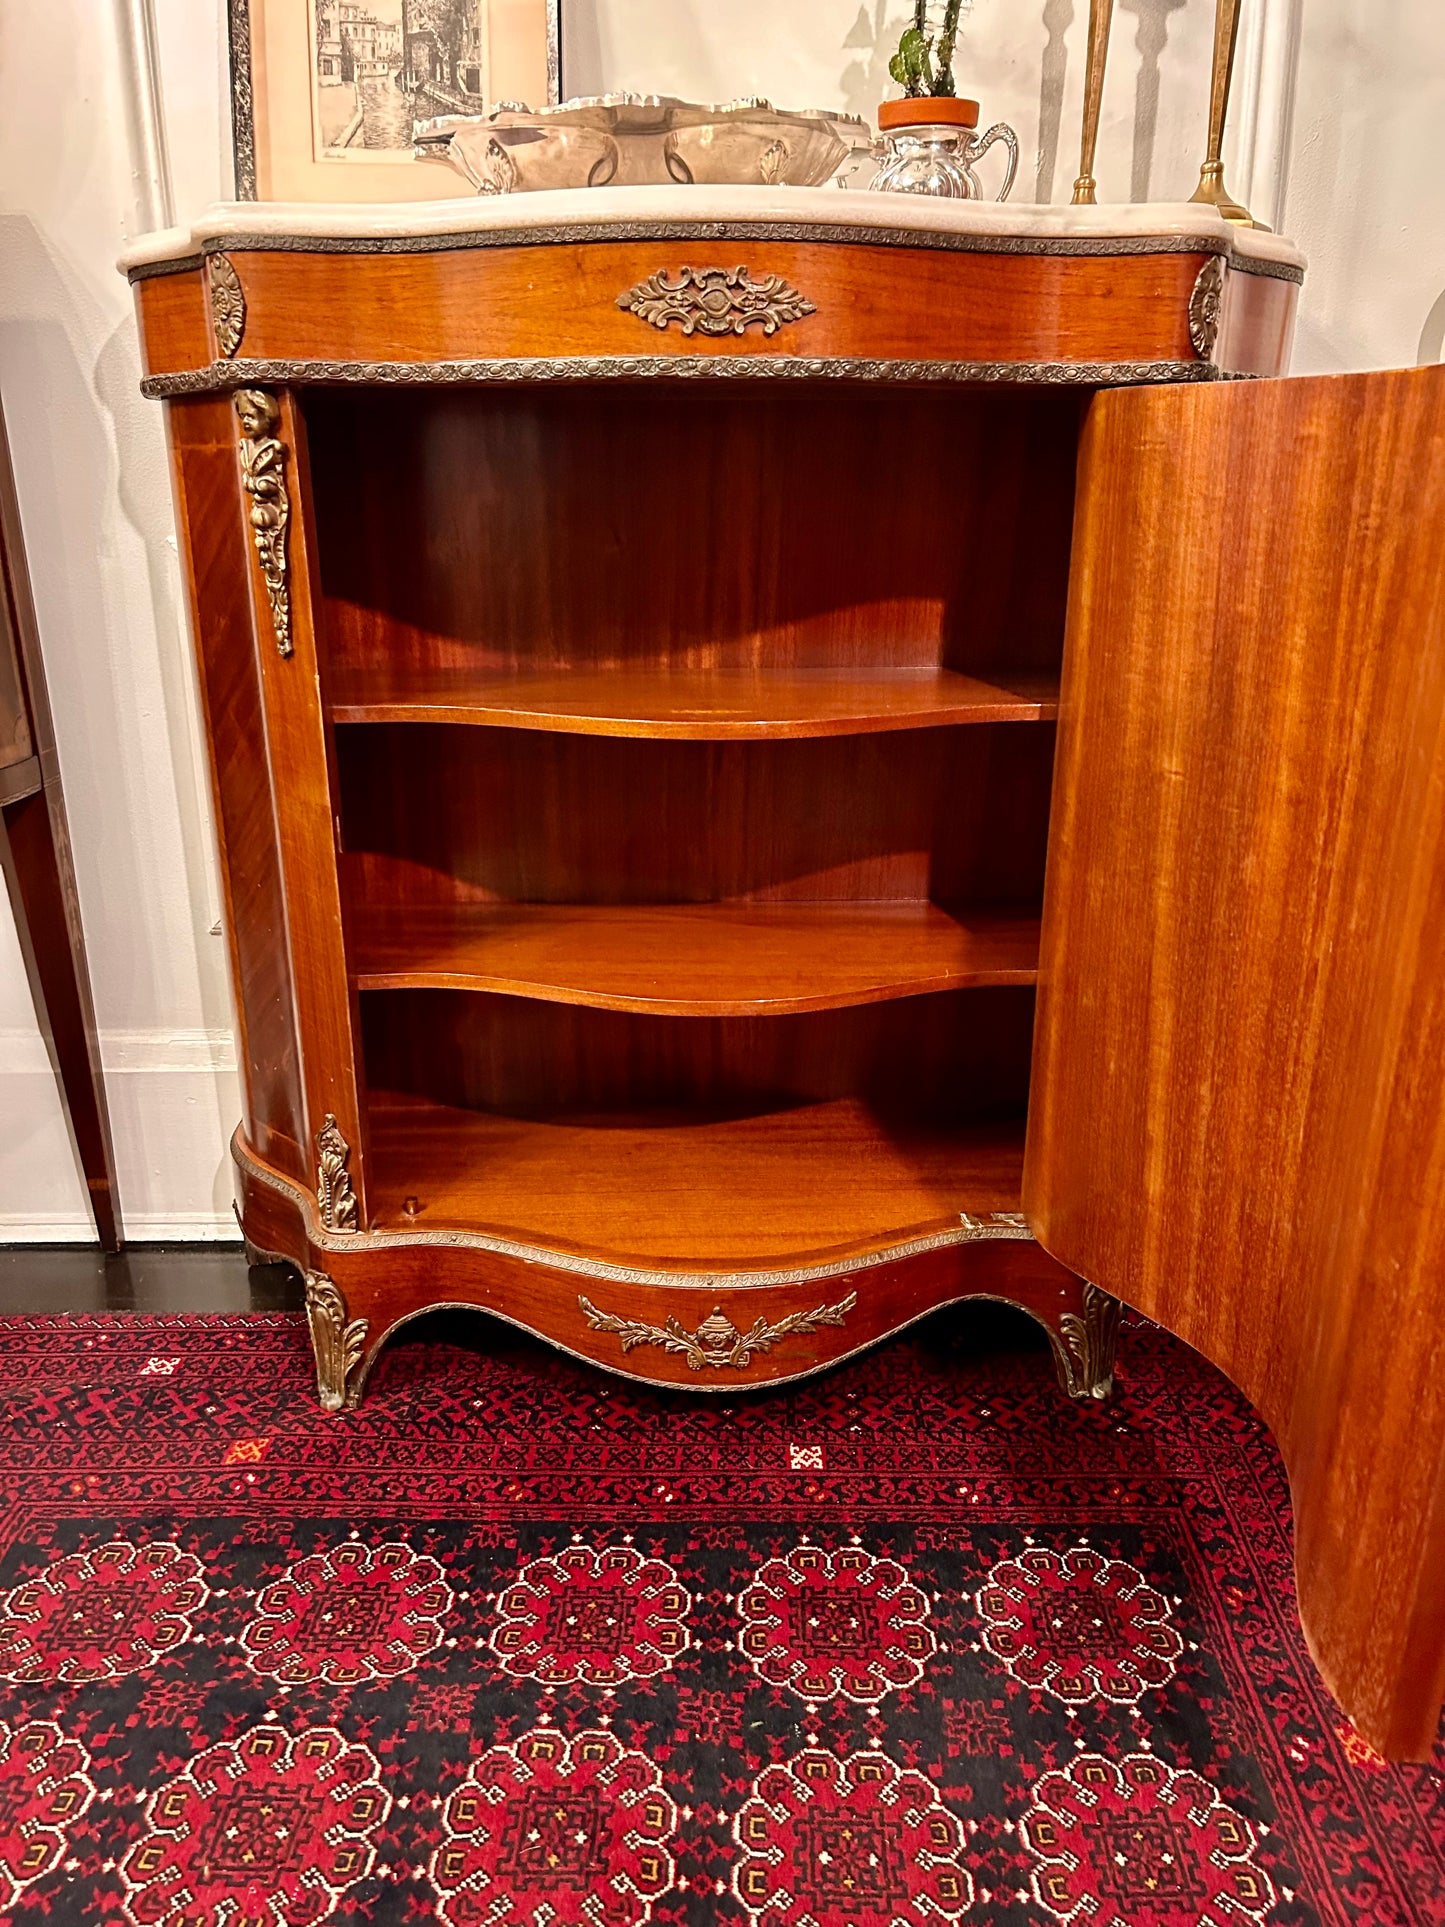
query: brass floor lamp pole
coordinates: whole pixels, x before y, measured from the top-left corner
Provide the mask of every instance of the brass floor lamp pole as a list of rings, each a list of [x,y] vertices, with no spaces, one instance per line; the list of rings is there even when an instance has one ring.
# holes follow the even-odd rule
[[[1094,169],[1101,104],[1114,0],[1090,0],[1090,5],[1080,170],[1073,189],[1072,202],[1077,205],[1095,205],[1097,184]]]
[[[1247,208],[1233,199],[1225,186],[1222,153],[1225,125],[1238,33],[1240,0],[1217,0],[1207,154],[1192,201],[1213,206],[1227,220],[1240,225],[1263,228],[1265,224],[1254,220]]]

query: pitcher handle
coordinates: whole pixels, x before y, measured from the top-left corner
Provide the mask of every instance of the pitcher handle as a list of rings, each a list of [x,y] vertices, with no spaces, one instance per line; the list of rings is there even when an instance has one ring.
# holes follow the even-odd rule
[[[981,136],[970,140],[966,152],[966,163],[971,166],[998,140],[1005,144],[1008,156],[1003,184],[996,199],[1001,202],[1007,198],[1015,180],[1019,158],[1018,140],[1013,129],[1007,123],[997,123]]]

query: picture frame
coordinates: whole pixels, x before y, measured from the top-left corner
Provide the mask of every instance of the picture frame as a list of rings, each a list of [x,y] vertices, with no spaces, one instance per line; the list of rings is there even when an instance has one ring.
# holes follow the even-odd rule
[[[503,100],[555,105],[561,97],[560,0],[227,0],[235,190],[237,200],[328,201],[404,201],[470,197],[474,190],[452,170],[417,158],[410,145],[411,122],[447,113],[479,113]]]

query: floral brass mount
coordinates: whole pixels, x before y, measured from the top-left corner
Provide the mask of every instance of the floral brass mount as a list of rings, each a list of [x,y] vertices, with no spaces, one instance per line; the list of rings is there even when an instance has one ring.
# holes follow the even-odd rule
[[[272,432],[280,414],[276,400],[261,389],[246,388],[237,391],[233,402],[241,430],[240,453],[242,486],[250,501],[249,517],[253,542],[267,593],[277,649],[283,658],[292,654],[286,536],[291,511],[286,483],[287,449]]]
[[[1113,1392],[1113,1374],[1121,1309],[1118,1301],[1087,1279],[1083,1283],[1083,1314],[1067,1313],[1060,1318],[1059,1341],[1055,1347],[1066,1392],[1074,1398],[1107,1399]]]
[[[1220,327],[1226,271],[1225,262],[1220,255],[1210,257],[1200,269],[1189,301],[1188,322],[1191,343],[1200,360],[1212,361]]]
[[[759,325],[766,336],[773,336],[782,325],[816,312],[816,308],[780,275],[770,274],[755,278],[746,267],[696,269],[683,265],[675,281],[662,269],[617,297],[617,307],[635,313],[660,331],[677,321],[686,337],[698,333],[711,337],[742,336],[750,325]]]
[[[334,1414],[353,1406],[359,1387],[351,1382],[363,1355],[369,1326],[366,1318],[349,1319],[344,1298],[333,1280],[326,1273],[307,1270],[305,1277],[305,1302],[316,1367],[318,1394],[323,1409]]]
[[[656,1345],[671,1353],[682,1354],[691,1370],[738,1368],[747,1369],[756,1354],[768,1352],[785,1337],[807,1334],[822,1327],[838,1327],[858,1303],[855,1291],[834,1305],[822,1305],[809,1312],[792,1314],[771,1325],[760,1316],[750,1330],[742,1333],[717,1307],[690,1334],[674,1316],[661,1327],[602,1312],[583,1295],[577,1300],[590,1328],[619,1335],[624,1354],[641,1345]]]
[[[358,1208],[348,1168],[350,1148],[333,1114],[327,1112],[321,1129],[316,1136],[318,1163],[318,1207],[323,1228],[332,1232],[355,1233],[358,1229]]]
[[[240,280],[229,258],[223,254],[213,254],[207,257],[207,277],[213,326],[217,345],[224,358],[235,357],[243,338],[246,316],[246,304]]]

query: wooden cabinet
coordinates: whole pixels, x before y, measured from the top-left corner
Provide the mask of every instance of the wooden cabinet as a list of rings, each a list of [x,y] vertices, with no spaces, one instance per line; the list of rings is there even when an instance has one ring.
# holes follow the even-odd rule
[[[1316,382],[1218,381],[1284,369],[1300,267],[1285,243],[1230,231],[1207,211],[1035,210],[1004,231],[996,211],[805,191],[758,196],[607,191],[437,211],[229,209],[132,257],[151,393],[167,401],[210,739],[246,1078],[236,1157],[246,1238],[304,1269],[323,1403],[354,1403],[388,1334],[435,1303],[477,1305],[615,1372],[715,1392],[819,1370],[940,1305],[976,1294],[1020,1303],[1044,1324],[1071,1392],[1107,1392],[1119,1298],[1160,1318],[1235,1375],[1278,1428],[1299,1506],[1301,1604],[1324,1671],[1368,1737],[1398,1753],[1424,1750],[1445,1688],[1439,1339],[1440,1027],[1442,624],[1438,567],[1445,396],[1435,372]]]

